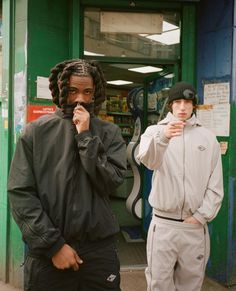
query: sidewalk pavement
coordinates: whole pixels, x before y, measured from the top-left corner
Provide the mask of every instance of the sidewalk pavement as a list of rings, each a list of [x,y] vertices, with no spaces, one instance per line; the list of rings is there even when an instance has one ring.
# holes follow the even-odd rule
[[[121,271],[121,290],[124,291],[145,291],[146,289],[146,282],[144,272],[144,270],[128,270],[126,271]],[[206,277],[203,284],[202,291],[236,291],[236,286],[234,286],[230,288],[225,287],[210,279]],[[0,281],[0,291],[23,291],[22,289],[18,289],[11,286]]]
[[[4,284],[1,280],[0,283],[0,291],[22,291],[22,289],[18,289],[13,287],[8,284]]]

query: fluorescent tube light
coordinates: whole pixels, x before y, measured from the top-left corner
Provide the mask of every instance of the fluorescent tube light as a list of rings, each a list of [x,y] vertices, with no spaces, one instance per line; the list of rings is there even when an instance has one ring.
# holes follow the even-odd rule
[[[164,78],[165,78],[169,79],[174,77],[175,76],[174,73],[170,73],[170,74],[164,76]]]
[[[144,67],[130,68],[128,70],[137,72],[142,73],[146,74],[145,73],[159,72],[163,70],[164,69],[156,67],[150,66],[142,66]]]
[[[115,85],[119,86],[120,85],[124,85],[131,84],[134,82],[122,80],[114,80],[112,81],[107,81],[108,84]]]

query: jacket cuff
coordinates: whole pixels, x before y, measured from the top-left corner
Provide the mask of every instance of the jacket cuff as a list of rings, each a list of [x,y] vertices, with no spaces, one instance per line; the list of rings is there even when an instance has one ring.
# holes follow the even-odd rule
[[[85,139],[87,137],[92,137],[91,132],[89,130],[85,130],[87,131],[84,131],[78,134],[78,132],[75,136],[75,138],[77,142],[78,142]]]
[[[164,133],[164,129],[160,131],[162,132],[159,133],[159,138],[161,143],[166,145],[169,144],[170,140],[170,139],[166,137]]]
[[[206,220],[204,217],[197,212],[196,211],[193,215],[193,217],[199,221],[202,225],[205,225],[207,221]]]
[[[46,254],[46,255],[48,258],[52,258],[63,246],[65,244],[65,240],[61,237],[50,249],[47,249]]]

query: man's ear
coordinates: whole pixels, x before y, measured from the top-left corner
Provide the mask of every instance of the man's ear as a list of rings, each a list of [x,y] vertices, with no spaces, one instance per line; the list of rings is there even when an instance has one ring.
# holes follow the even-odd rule
[[[172,108],[173,102],[170,102],[167,106],[168,110],[172,112]]]

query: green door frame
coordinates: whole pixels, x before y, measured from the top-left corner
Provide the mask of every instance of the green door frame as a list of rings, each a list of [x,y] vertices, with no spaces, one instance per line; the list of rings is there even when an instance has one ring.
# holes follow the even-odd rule
[[[192,5],[186,4],[187,5],[183,5],[182,15],[183,23],[181,32],[182,40],[181,38],[182,43],[181,52],[181,69],[182,73],[180,79],[181,77],[181,80],[189,82],[196,86],[196,46],[197,48],[196,39],[196,7]]]
[[[14,50],[13,51],[14,43],[13,37],[14,33],[14,27],[13,23],[14,15],[14,5],[13,1],[2,1],[3,21],[3,44],[2,48],[3,56],[3,72],[2,87],[3,89],[1,97],[1,108],[0,140],[0,171],[1,175],[0,184],[0,259],[1,257],[0,266],[0,280],[8,281],[8,273],[7,271],[9,263],[9,208],[7,196],[7,180],[11,157],[12,155],[12,107],[13,81],[12,68],[13,70]]]

